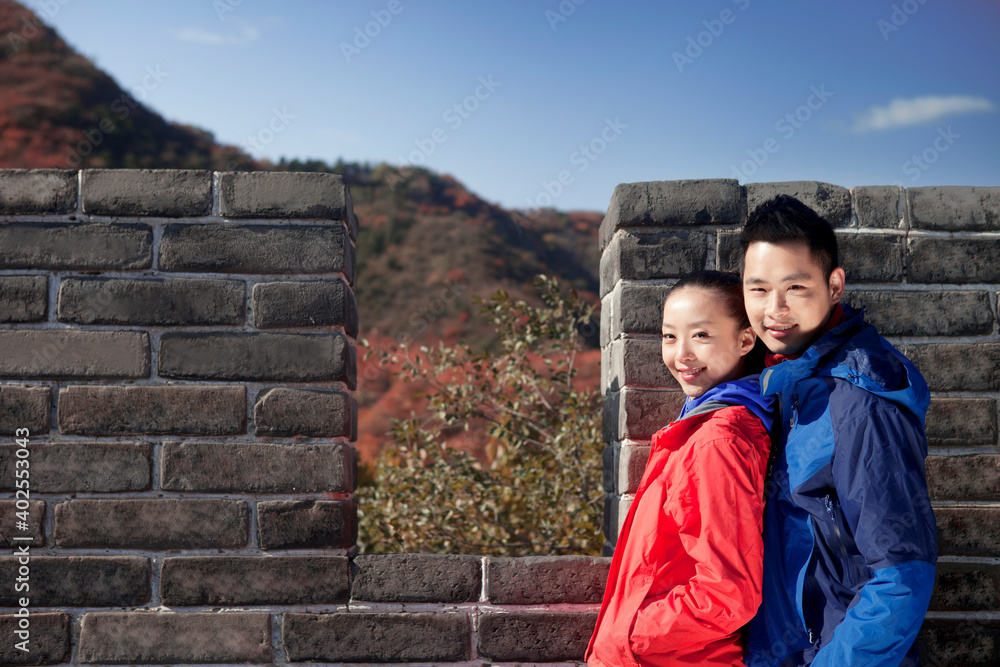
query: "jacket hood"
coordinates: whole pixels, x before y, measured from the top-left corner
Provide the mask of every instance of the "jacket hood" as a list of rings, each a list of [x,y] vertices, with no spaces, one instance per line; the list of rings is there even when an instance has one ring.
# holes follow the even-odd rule
[[[772,395],[808,377],[815,376],[840,377],[871,393],[895,402],[915,416],[922,426],[931,397],[926,382],[915,366],[891,344],[879,335],[876,328],[864,321],[864,311],[844,304],[845,321],[822,336],[797,359],[784,361],[761,372],[760,381],[763,395]]]
[[[772,421],[774,397],[769,395],[763,395],[760,388],[759,375],[755,374],[735,380],[722,383],[711,388],[700,396],[693,398],[689,397],[683,406],[678,420],[704,412],[730,405],[742,405],[746,407],[763,422],[765,429],[770,433]]]

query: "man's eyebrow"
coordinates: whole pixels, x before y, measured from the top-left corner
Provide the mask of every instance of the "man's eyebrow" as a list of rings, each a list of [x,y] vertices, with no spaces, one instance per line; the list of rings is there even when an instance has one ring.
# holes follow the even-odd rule
[[[806,280],[810,279],[811,275],[809,273],[802,272],[789,275],[780,280],[779,282],[783,283]],[[744,280],[744,284],[764,284],[768,283],[764,279],[756,277],[748,277]]]

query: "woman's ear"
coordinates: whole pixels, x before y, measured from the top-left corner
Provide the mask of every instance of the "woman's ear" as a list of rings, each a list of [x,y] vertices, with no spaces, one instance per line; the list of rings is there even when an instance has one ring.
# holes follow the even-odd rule
[[[752,327],[748,326],[740,331],[738,335],[738,339],[740,348],[740,355],[744,356],[752,350],[756,342],[756,335]]]

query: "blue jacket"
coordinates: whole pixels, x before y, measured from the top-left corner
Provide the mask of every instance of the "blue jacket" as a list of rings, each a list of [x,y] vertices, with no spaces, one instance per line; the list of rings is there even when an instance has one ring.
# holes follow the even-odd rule
[[[810,665],[826,667],[920,665],[915,639],[927,610],[934,581],[937,556],[936,525],[927,490],[924,463],[927,449],[923,423],[929,403],[929,389],[916,367],[863,320],[863,312],[844,305],[846,320],[826,333],[799,358],[768,368],[760,376],[764,395],[779,394],[781,423],[767,496],[764,524],[765,561],[762,605],[749,627],[747,662],[749,667]]]

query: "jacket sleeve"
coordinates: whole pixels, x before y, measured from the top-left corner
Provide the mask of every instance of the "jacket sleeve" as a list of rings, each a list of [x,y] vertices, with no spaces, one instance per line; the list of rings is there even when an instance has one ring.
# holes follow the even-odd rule
[[[849,527],[872,575],[855,597],[830,641],[816,654],[813,667],[864,665],[868,666],[899,665],[915,640],[927,610],[934,582],[937,556],[936,523],[930,503],[924,468],[925,436],[922,427],[886,400],[872,406],[864,414],[834,422],[836,449],[833,462],[834,483]]]
[[[687,582],[661,594],[648,596],[641,604],[630,635],[631,648],[636,655],[683,650],[722,638],[736,631],[754,615],[761,601],[762,565],[762,539],[761,534],[763,470],[754,453],[758,448],[737,435],[694,442],[685,461],[686,470],[671,481],[682,485],[670,493],[667,511],[676,521],[683,553],[677,557],[688,559],[694,573]],[[760,456],[766,457],[766,448]]]

